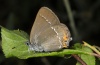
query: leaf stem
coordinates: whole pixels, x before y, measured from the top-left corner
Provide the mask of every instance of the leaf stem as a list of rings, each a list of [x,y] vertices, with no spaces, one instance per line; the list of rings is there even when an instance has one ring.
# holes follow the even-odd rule
[[[87,65],[78,55],[74,54],[71,55],[79,62],[83,65]]]
[[[83,41],[85,47],[86,46],[90,48],[98,54],[100,55],[100,53],[95,47],[90,45],[87,43]]]

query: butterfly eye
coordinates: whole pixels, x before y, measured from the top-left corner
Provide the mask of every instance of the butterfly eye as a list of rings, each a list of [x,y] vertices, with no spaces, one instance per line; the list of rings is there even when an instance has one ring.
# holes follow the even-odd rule
[[[30,42],[28,41],[24,43],[29,46],[30,44]]]

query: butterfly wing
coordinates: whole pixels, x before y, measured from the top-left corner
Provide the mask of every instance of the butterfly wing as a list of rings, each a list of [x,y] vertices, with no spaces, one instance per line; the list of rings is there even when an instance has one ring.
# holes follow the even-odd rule
[[[71,41],[70,33],[67,27],[68,26],[63,25],[65,24],[60,23],[59,25],[55,25],[48,28],[44,31],[41,33],[42,34],[38,36],[37,39],[38,43],[37,41],[37,45],[42,47],[45,52],[50,51],[54,51],[61,50],[61,48],[67,48],[69,45],[70,40]]]
[[[58,18],[50,9],[46,7],[42,7],[39,11],[37,15],[31,31],[30,36],[30,41],[31,45],[30,46],[32,47],[29,47],[33,50],[38,51],[47,51],[45,52],[50,51],[55,51],[60,50],[60,49],[65,47],[66,48],[68,46],[71,39],[69,30],[68,30],[67,26],[63,25],[65,24],[60,23],[59,19]]]
[[[31,30],[30,36],[30,40],[31,44],[34,40],[34,39],[38,37],[41,33],[42,32],[49,27],[53,26],[54,25],[60,24],[60,22],[56,15],[48,8],[46,7],[42,7],[39,11],[36,17],[35,21]]]

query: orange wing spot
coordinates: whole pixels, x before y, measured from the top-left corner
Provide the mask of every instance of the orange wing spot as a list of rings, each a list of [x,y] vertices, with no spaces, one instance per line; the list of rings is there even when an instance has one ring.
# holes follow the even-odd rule
[[[67,41],[67,37],[66,34],[64,34],[63,39],[63,43],[62,43],[64,48],[67,48],[67,44],[65,42]]]
[[[67,46],[65,42],[61,43],[63,44],[63,48],[67,48]]]
[[[63,40],[66,41],[67,39],[66,35],[64,35]]]

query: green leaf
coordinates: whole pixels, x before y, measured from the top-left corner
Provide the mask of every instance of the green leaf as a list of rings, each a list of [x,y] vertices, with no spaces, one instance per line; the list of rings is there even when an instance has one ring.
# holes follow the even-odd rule
[[[28,48],[26,44],[24,43],[28,41],[28,35],[24,32],[20,30],[16,30],[12,31],[8,30],[3,27],[1,28],[2,42],[2,48],[4,53],[7,58],[15,56],[18,56],[23,55],[28,52],[28,50],[27,52]]]
[[[32,51],[28,51],[28,47],[29,48],[25,43],[29,40],[29,36],[23,31],[19,30],[12,30],[14,31],[10,30],[9,30],[3,27],[1,27],[2,42],[2,49],[6,58],[12,57],[16,57],[21,59],[25,59],[33,57],[37,57],[50,56],[60,56],[60,57],[65,55],[66,54],[83,54],[90,55],[90,53],[83,51],[71,49],[65,49],[58,52],[40,52],[42,53]]]
[[[81,65],[78,61],[76,64],[77,65]]]
[[[82,46],[82,44],[81,43],[77,43],[73,45],[75,46],[71,47],[77,50],[81,50]]]
[[[79,54],[79,55],[84,62],[88,65],[95,65],[96,61],[95,63],[95,57],[91,55]],[[89,53],[93,53],[93,51],[89,48],[84,46],[83,45],[81,50],[84,52],[84,51]],[[75,64],[78,65],[82,65],[79,63]]]

